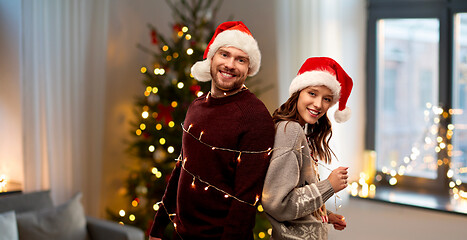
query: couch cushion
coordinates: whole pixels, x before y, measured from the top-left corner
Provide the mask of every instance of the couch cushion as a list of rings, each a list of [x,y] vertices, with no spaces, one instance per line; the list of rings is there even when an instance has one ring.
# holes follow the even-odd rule
[[[45,240],[56,239],[79,240],[88,240],[86,225],[85,213],[80,201],[82,194],[78,193],[70,200],[64,204],[59,206],[25,213],[17,214],[17,218],[19,237],[20,240]]]
[[[50,195],[50,191],[42,191],[38,192],[24,193],[19,193],[11,194],[0,197],[0,212],[3,212],[11,210],[15,210],[16,214],[24,212],[46,208],[53,207],[53,203]]]
[[[14,211],[7,211],[9,212],[0,213],[0,240],[18,240],[18,233],[16,220],[15,213]]]

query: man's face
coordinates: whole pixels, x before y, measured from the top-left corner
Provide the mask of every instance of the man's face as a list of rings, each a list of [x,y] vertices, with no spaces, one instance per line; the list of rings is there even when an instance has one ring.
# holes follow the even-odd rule
[[[211,72],[212,80],[211,93],[215,96],[221,96],[225,93],[234,93],[241,89],[248,75],[249,67],[249,58],[247,54],[241,50],[237,48],[233,47],[220,47],[212,58],[211,67]]]

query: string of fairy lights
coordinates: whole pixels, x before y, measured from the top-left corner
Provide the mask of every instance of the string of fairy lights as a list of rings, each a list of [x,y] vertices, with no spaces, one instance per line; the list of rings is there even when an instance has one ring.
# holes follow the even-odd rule
[[[182,153],[176,160],[177,161],[182,162],[181,168],[193,178],[191,186],[195,190],[197,181],[205,185],[204,190],[206,191],[212,188],[223,194],[226,199],[231,198],[242,203],[249,205],[253,207],[258,205],[258,209],[261,213],[263,211],[262,206],[258,202],[261,196],[257,195],[254,203],[243,200],[212,184],[191,172],[185,166],[187,159],[182,157]],[[205,142],[201,139],[204,134],[204,131],[201,131],[199,137],[195,136],[190,130],[193,126],[193,124],[189,125],[188,129],[185,129],[182,122],[182,130],[201,143],[212,150],[228,151],[231,152],[238,153],[237,162],[241,162],[241,158],[242,154],[265,154],[270,155],[274,151],[281,149],[296,150],[300,151],[306,146],[302,146],[298,149],[294,149],[289,147],[277,147],[273,149],[269,147],[267,150],[255,151],[238,150],[215,146]],[[169,217],[176,231],[177,226],[173,219],[174,214],[169,212],[162,201],[155,204],[159,206],[154,209],[160,209],[161,205]],[[335,193],[335,200],[336,210],[342,206],[337,207],[337,201],[342,199]],[[332,170],[320,162],[312,161],[314,162],[332,172]],[[310,156],[310,161],[312,160]]]
[[[212,188],[224,195],[225,198],[231,198],[253,207],[257,206],[258,212],[264,212],[262,206],[258,202],[261,196],[257,195],[254,202],[245,201],[206,181],[188,170],[185,166],[186,158],[182,160],[181,155],[175,161],[182,161],[182,169],[191,176],[193,177],[193,181],[191,185],[192,188],[196,188],[196,182],[199,182],[205,185],[204,190],[206,191]],[[182,122],[182,130],[212,150],[228,151],[238,153],[236,161],[241,162],[241,158],[242,154],[266,154],[270,155],[274,150],[277,150],[282,147],[273,149],[269,148],[261,151],[243,151],[216,146],[214,146],[203,141],[202,137],[205,131],[201,131],[199,137],[194,136],[190,131],[193,125],[191,123],[187,130],[184,128]],[[157,112],[149,113],[149,106],[144,106],[141,116],[145,119],[151,116],[156,119],[160,115]],[[161,205],[164,208],[176,230],[176,223],[172,221],[173,214],[167,212],[164,204],[161,200],[153,205],[153,210],[158,211]],[[147,86],[145,90],[144,94],[146,97],[150,97],[154,94],[155,96],[160,90],[156,87]],[[136,131],[136,135],[140,136],[146,128],[146,124],[142,123]],[[151,171],[158,178],[162,178],[162,173],[154,166]],[[156,67],[154,71],[155,74],[162,75],[166,73],[162,68],[158,68]],[[151,153],[158,150],[154,145],[150,145],[148,149]],[[174,153],[174,147],[169,145],[166,149],[168,153]],[[166,142],[165,138],[161,137],[159,140],[159,145],[164,146]],[[335,202],[336,210],[342,206],[337,207],[337,200],[342,200],[339,196],[335,194]],[[184,86],[183,82],[173,83],[181,90]],[[161,130],[163,126],[160,122],[155,126],[157,130]],[[174,108],[178,106],[178,102],[174,101],[169,105]],[[173,121],[167,123],[168,127],[173,128],[175,125]],[[202,91],[197,91],[196,94],[198,97],[204,94]],[[145,74],[147,69],[143,66],[140,71]],[[137,206],[139,201],[133,200],[132,205]],[[330,171],[333,171],[321,163],[317,163]],[[120,210],[120,216],[125,216],[124,210]],[[259,235],[260,238],[264,238],[265,234],[261,232]],[[133,214],[128,217],[133,221],[135,217]],[[210,96],[210,91],[206,96],[206,102]],[[295,149],[301,151],[305,146],[303,146],[299,149]],[[270,230],[267,234],[271,235]]]
[[[189,171],[185,166],[187,158],[181,159],[181,154],[177,160],[178,161],[182,161],[182,169],[186,172],[193,177],[192,188],[195,188],[195,184],[196,180],[206,185],[204,189],[206,191],[211,187],[224,194],[225,199],[230,197],[240,202],[247,204],[251,206],[256,206],[261,196],[257,195],[254,203],[249,202],[241,199],[217,187],[202,179],[198,176]],[[198,141],[212,150],[216,150],[233,152],[238,153],[237,162],[240,163],[241,161],[241,157],[242,153],[247,154],[265,154],[270,155],[273,149],[269,148],[267,150],[257,151],[243,151],[214,146],[209,144],[205,142],[201,139],[205,131],[201,131],[201,132],[199,137],[195,137],[190,131],[193,125],[194,124],[189,125],[188,129],[185,129],[182,122],[181,126],[183,131],[191,136]]]

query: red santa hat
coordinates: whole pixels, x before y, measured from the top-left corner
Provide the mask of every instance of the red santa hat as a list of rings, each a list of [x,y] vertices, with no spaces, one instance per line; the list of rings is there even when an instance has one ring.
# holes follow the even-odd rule
[[[351,111],[346,105],[353,86],[353,81],[336,61],[327,57],[312,57],[307,59],[300,69],[297,75],[293,80],[289,88],[289,93],[290,97],[292,94],[310,86],[326,86],[333,92],[333,105],[339,101],[338,109],[335,113],[334,118],[339,123],[347,121],[351,115]]]
[[[216,30],[204,53],[203,60],[195,63],[191,68],[191,72],[195,79],[203,82],[210,81],[212,78],[210,71],[211,59],[220,47],[234,47],[239,49],[249,55],[249,72],[248,76],[255,76],[260,69],[261,55],[257,42],[253,37],[251,33],[244,23],[240,21],[232,21],[230,22],[225,22],[219,25]]]

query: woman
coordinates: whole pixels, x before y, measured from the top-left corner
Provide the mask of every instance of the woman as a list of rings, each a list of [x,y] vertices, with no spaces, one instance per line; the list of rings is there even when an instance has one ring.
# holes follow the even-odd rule
[[[273,113],[273,119],[276,125],[275,145],[266,177],[262,197],[262,205],[273,227],[272,239],[327,239],[328,228],[326,224],[333,224],[335,229],[342,230],[347,226],[343,216],[327,211],[324,204],[332,195],[347,187],[347,167],[340,167],[331,172],[327,179],[320,181],[318,174],[318,160],[330,164],[333,153],[329,146],[329,141],[332,134],[331,123],[326,113],[330,107],[339,101],[339,107],[335,114],[336,122],[344,122],[350,118],[350,109],[346,108],[346,102],[349,96],[353,85],[352,80],[340,66],[337,62],[330,58],[320,57],[314,57],[306,60],[291,84],[289,90],[290,98]]]

